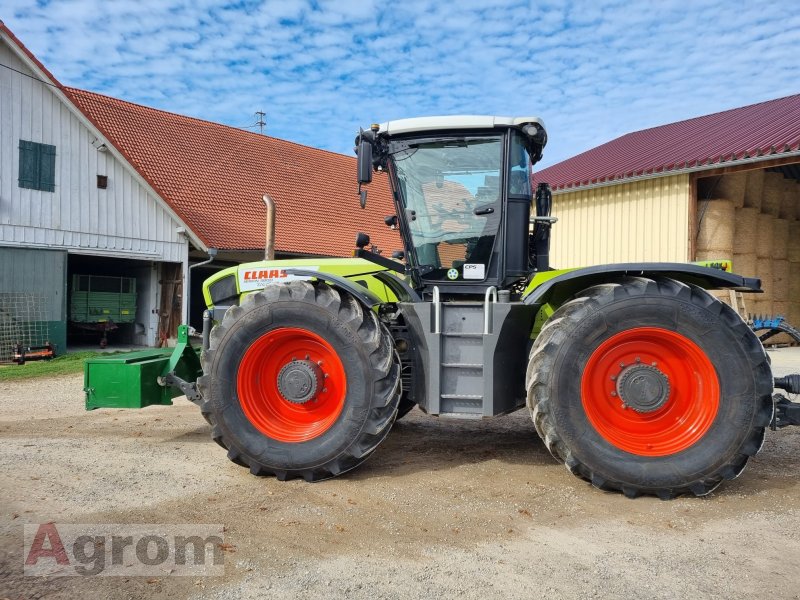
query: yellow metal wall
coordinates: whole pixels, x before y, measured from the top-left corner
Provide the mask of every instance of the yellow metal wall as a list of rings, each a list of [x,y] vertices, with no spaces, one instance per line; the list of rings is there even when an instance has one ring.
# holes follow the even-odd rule
[[[552,228],[551,249],[551,265],[556,268],[578,267],[606,263],[637,261],[667,261],[684,262],[689,260],[689,233],[690,195],[689,174],[683,174],[585,190],[554,194],[552,214],[560,219]]]

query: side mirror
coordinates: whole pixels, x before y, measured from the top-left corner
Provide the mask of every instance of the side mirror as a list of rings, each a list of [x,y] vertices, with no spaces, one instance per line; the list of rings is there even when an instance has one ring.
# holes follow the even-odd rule
[[[359,142],[358,151],[358,184],[367,184],[371,182],[373,173],[372,154],[372,143],[363,140]]]

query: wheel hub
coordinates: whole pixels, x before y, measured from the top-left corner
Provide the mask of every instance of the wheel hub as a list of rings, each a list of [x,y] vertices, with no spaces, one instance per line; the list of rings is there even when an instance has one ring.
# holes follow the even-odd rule
[[[323,373],[319,365],[309,360],[293,360],[281,368],[277,378],[278,390],[285,400],[295,404],[303,404],[311,400],[316,396],[324,377]]]
[[[670,393],[670,387],[669,380],[665,374],[655,366],[640,364],[635,364],[624,368],[616,379],[616,393],[625,405],[640,413],[649,413],[660,409],[668,400]]]

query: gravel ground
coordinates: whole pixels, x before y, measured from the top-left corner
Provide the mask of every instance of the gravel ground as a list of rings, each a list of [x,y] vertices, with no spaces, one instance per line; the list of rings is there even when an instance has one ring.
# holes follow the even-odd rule
[[[174,407],[152,407],[138,412],[111,409],[83,412],[82,377],[78,376],[0,384],[0,598],[88,597],[123,598],[341,598],[500,597],[707,598],[800,598],[800,472],[797,465],[800,431],[793,427],[769,434],[763,450],[741,477],[703,499],[685,498],[664,502],[649,497],[632,500],[595,490],[554,462],[537,437],[525,411],[486,422],[436,420],[413,410],[365,465],[349,475],[317,484],[254,477],[225,458],[225,452],[209,440],[209,428],[193,405],[181,398]],[[47,523],[222,523],[227,530],[224,577],[84,577],[39,578],[22,576],[22,524]],[[800,348],[771,352],[776,374],[800,371]]]

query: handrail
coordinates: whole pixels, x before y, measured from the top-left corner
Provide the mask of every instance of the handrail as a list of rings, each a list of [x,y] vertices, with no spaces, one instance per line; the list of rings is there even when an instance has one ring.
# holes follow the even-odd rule
[[[440,303],[440,292],[438,286],[434,286],[433,291],[434,317],[434,334],[439,334],[440,332],[441,304]]]
[[[491,315],[490,310],[490,298],[492,298],[494,303],[498,303],[498,299],[497,288],[494,286],[492,286],[487,289],[485,294],[484,309],[484,335],[488,335],[490,332],[490,319]]]

